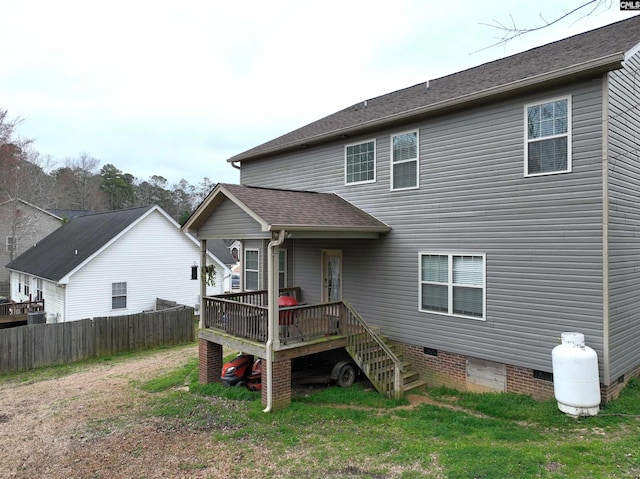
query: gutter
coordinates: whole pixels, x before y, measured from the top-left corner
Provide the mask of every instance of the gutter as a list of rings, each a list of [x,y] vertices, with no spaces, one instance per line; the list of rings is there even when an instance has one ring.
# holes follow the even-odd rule
[[[278,324],[278,292],[274,276],[276,261],[275,257],[278,253],[277,248],[284,242],[285,236],[285,230],[283,229],[278,232],[278,238],[269,242],[268,248],[268,337],[266,345],[267,377],[267,405],[263,412],[267,413],[271,411],[273,406],[273,349],[274,343],[279,347]]]
[[[603,335],[602,339],[603,347],[603,383],[607,386],[611,385],[610,338],[610,320],[609,297],[609,180],[609,168],[608,155],[609,147],[608,143],[609,121],[608,98],[609,84],[609,75],[604,73],[603,78],[602,109],[602,184],[602,240],[603,296]]]
[[[355,125],[308,137],[287,145],[269,148],[255,155],[243,157],[242,153],[227,160],[230,164],[257,159],[281,152],[298,149],[313,143],[318,143],[333,140],[341,136],[359,133],[363,130],[382,127],[395,122],[406,121],[422,115],[460,106],[466,103],[476,102],[494,96],[504,94],[536,85],[560,80],[566,77],[581,76],[592,73],[603,72],[621,68],[625,57],[624,52],[617,52],[606,56],[573,65],[560,69],[529,77],[468,94],[415,108],[372,120],[362,122]]]

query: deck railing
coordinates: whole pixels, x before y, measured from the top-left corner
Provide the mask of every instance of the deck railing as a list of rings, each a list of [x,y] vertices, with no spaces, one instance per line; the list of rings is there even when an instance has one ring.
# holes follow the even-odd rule
[[[45,306],[44,299],[37,301],[29,301],[17,303],[12,302],[4,303],[0,303],[0,316],[19,315],[24,315],[30,312],[36,312],[45,311]]]
[[[204,328],[210,328],[224,331],[225,333],[259,342],[267,342],[268,318],[267,294],[263,292],[247,293],[227,294],[204,298],[204,307],[203,324]],[[341,302],[313,305],[303,305],[279,308],[279,338],[281,343],[285,344],[297,341],[307,341],[331,335],[339,335],[339,322]],[[285,288],[282,292],[289,292],[291,296],[299,297],[299,288]]]

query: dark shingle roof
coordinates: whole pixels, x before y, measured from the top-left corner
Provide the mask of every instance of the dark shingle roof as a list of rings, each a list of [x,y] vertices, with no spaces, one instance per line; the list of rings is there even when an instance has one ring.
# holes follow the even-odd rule
[[[26,273],[42,278],[58,281],[86,260],[138,219],[155,206],[136,208],[75,217],[43,239],[34,246],[9,263],[5,268]]]
[[[47,211],[61,218],[68,220],[72,219],[78,216],[82,216],[86,215],[93,214],[93,212],[89,210],[69,209],[47,209]]]
[[[225,265],[229,266],[231,265],[235,265],[237,262],[233,257],[230,252],[227,245],[224,240],[216,240],[215,239],[207,241],[207,248],[212,255],[213,255]]]
[[[227,184],[218,185],[228,192],[259,217],[268,225],[277,229],[297,230],[310,228],[318,230],[329,229],[359,229],[375,231],[388,231],[389,227],[372,216],[333,193],[322,193],[264,188]]]
[[[230,158],[229,162],[246,161],[293,149],[339,138],[396,121],[405,121],[454,104],[462,104],[467,101],[515,90],[552,77],[557,79],[570,74],[574,78],[581,74],[587,74],[619,68],[620,60],[612,57],[630,51],[640,40],[640,14],[629,19],[606,26],[440,78],[423,83],[368,100],[354,105]]]

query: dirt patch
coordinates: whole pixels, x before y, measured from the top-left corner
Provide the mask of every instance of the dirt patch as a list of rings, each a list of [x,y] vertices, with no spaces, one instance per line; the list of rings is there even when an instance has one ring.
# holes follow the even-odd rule
[[[0,418],[0,477],[15,478],[46,477],[52,479],[134,477],[230,477],[229,448],[224,444],[211,444],[211,433],[170,428],[159,419],[140,420],[140,413],[148,398],[148,394],[135,387],[134,381],[144,381],[164,372],[183,366],[188,360],[197,356],[197,346],[189,346],[160,352],[121,362],[108,362],[92,365],[83,370],[60,379],[42,381],[29,384],[4,384],[0,390],[0,403],[2,407]]]

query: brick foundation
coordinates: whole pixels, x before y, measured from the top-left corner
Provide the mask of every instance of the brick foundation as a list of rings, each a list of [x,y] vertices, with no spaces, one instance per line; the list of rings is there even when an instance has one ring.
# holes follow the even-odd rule
[[[272,411],[282,410],[291,404],[291,360],[285,360],[272,363],[273,378]],[[267,404],[267,391],[266,366],[263,370],[262,387],[262,403],[266,408]]]
[[[439,350],[427,354],[424,348],[405,344],[397,343],[399,348],[415,370],[426,380],[429,387],[445,386],[462,391],[468,390],[467,383],[467,356]],[[535,378],[532,369],[506,365],[506,388],[507,392],[527,394],[538,400],[545,400],[554,397],[553,382]]]
[[[199,339],[199,383],[202,384],[217,382],[221,382],[221,372],[223,364],[223,346],[203,339]]]

